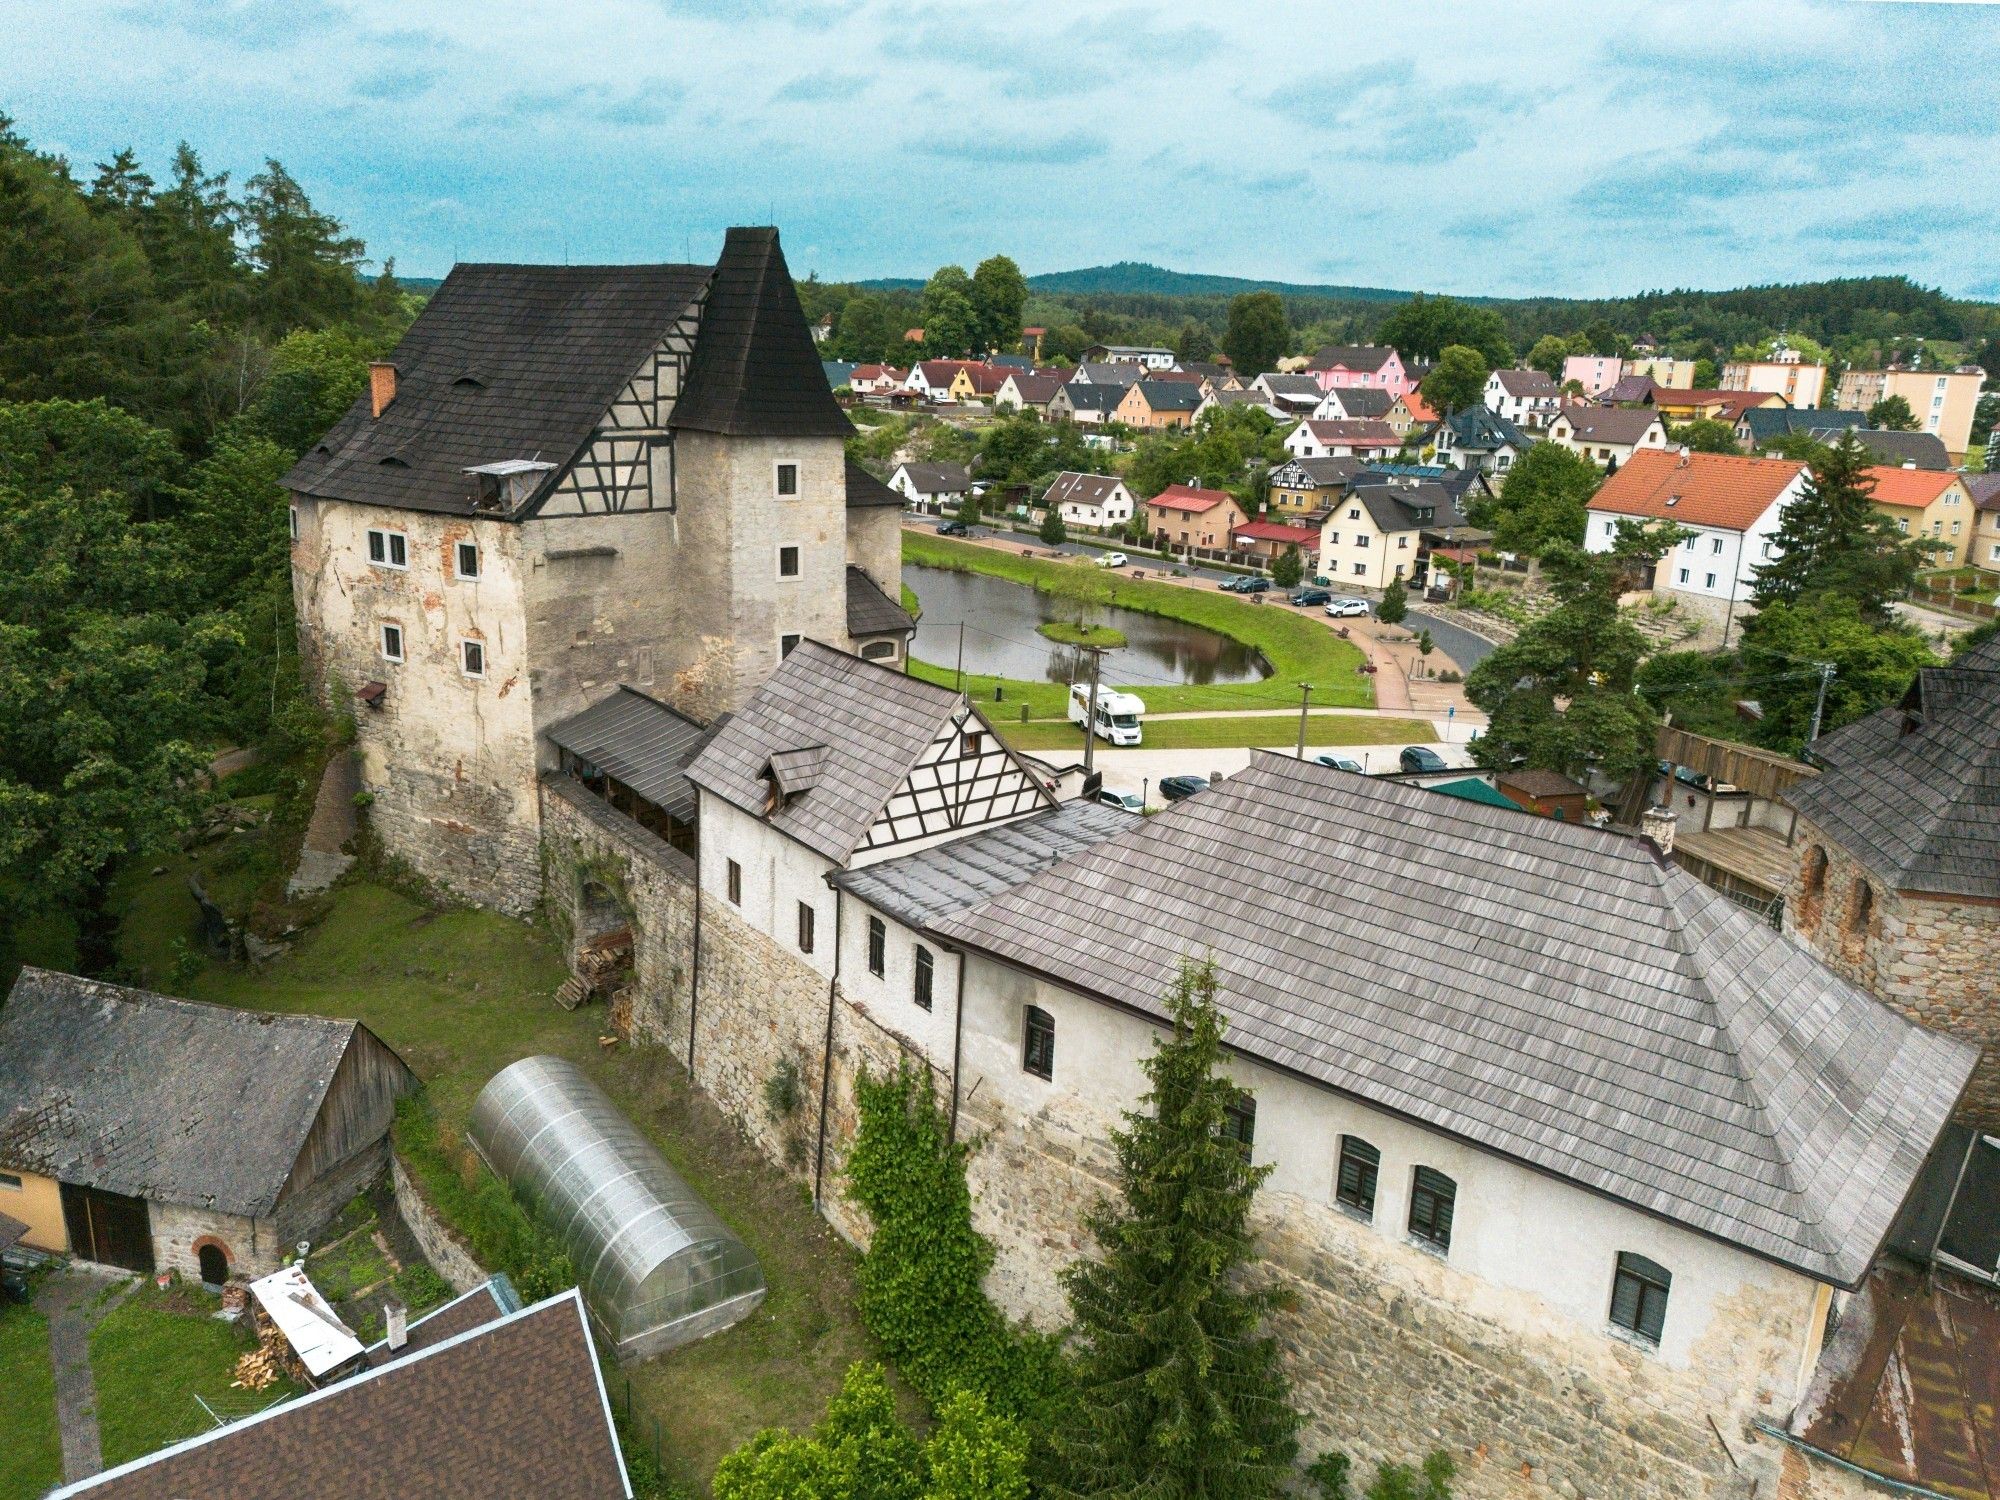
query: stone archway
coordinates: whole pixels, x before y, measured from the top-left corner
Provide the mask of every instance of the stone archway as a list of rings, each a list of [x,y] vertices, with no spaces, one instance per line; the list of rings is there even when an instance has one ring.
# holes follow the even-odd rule
[[[231,1273],[232,1260],[227,1247],[220,1240],[209,1235],[194,1241],[193,1248],[201,1281],[206,1285],[219,1288],[228,1282]]]

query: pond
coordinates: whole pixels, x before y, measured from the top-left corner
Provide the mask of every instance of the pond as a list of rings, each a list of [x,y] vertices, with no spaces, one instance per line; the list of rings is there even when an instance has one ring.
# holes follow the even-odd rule
[[[916,593],[923,608],[911,651],[921,660],[946,667],[957,665],[962,622],[965,671],[1019,680],[1070,683],[1088,676],[1088,659],[1080,650],[1046,640],[1036,633],[1038,625],[1059,619],[1114,627],[1127,638],[1127,645],[1105,656],[1105,681],[1139,684],[1166,682],[1197,685],[1255,683],[1272,675],[1273,669],[1260,652],[1227,636],[1188,623],[1111,606],[1076,604],[995,576],[911,565],[904,568],[904,580]]]

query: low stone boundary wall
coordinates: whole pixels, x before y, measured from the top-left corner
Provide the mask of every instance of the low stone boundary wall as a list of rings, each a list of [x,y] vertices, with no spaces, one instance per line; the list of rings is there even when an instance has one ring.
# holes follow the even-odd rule
[[[489,1272],[481,1268],[461,1238],[429,1205],[399,1156],[391,1155],[392,1190],[397,1210],[431,1267],[461,1295],[487,1283]]]

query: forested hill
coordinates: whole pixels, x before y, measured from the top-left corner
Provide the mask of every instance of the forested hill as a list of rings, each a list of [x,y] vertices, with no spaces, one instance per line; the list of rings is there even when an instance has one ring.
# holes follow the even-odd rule
[[[1390,302],[1408,299],[1412,292],[1368,287],[1306,284],[1174,271],[1150,263],[1122,261],[1114,264],[1028,276],[1027,283],[1031,292],[1077,296],[1229,297],[1248,292],[1269,291],[1288,298],[1323,300]],[[854,283],[869,290],[918,290],[925,282],[912,278],[880,278]]]

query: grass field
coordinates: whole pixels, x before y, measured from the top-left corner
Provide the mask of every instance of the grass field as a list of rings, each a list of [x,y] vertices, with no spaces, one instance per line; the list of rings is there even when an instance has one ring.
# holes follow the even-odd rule
[[[462,1125],[477,1089],[502,1065],[537,1052],[564,1056],[583,1066],[652,1137],[665,1156],[757,1255],[770,1291],[760,1310],[734,1328],[629,1371],[634,1395],[633,1431],[649,1442],[654,1416],[661,1422],[663,1463],[671,1478],[703,1487],[720,1456],[768,1425],[802,1429],[820,1417],[850,1362],[880,1357],[857,1314],[852,1252],[812,1210],[799,1188],[764,1162],[715,1108],[688,1088],[677,1064],[657,1050],[600,1047],[605,1015],[596,1006],[565,1013],[551,999],[566,972],[552,942],[538,929],[483,911],[431,911],[380,885],[352,879],[335,890],[328,915],[287,954],[258,971],[207,964],[171,988],[192,998],[279,1012],[308,1012],[361,1019],[423,1076],[440,1119]],[[186,888],[187,856],[176,856],[159,877],[140,870],[120,885],[122,958],[149,982],[162,985],[176,954],[174,940],[195,934],[195,910]],[[622,1405],[624,1373],[611,1382]]]
[[[40,1314],[25,1306],[0,1305],[0,1496],[21,1497],[40,1495],[63,1478],[60,1437],[56,1418],[54,1378],[50,1361],[48,1323]]]
[[[1297,704],[1300,682],[1313,682],[1318,701],[1331,706],[1369,707],[1374,705],[1373,681],[1357,672],[1365,655],[1319,620],[1282,605],[1259,605],[1217,592],[1105,572],[1093,575],[1106,589],[1101,602],[1202,626],[1259,650],[1272,665],[1275,675],[1259,683],[1215,686],[1131,684],[1120,681],[1118,656],[1105,659],[1107,686],[1133,686],[1153,712],[1225,711],[1231,709],[1282,707]],[[989,574],[1032,587],[1053,585],[1076,575],[1072,566],[906,530],[902,536],[905,563]],[[1030,718],[1057,719],[1063,717],[1067,689],[1063,684],[967,675],[966,688],[982,704],[1000,700],[998,718],[1019,718],[1019,706],[1026,705]],[[913,660],[911,675],[948,684],[955,680],[950,668]]]
[[[1148,720],[1144,727],[1144,749],[1212,749],[1291,746],[1297,742],[1296,716],[1257,716]],[[1308,721],[1308,749],[1363,745],[1435,742],[1436,735],[1430,722],[1414,719],[1338,714],[1311,714]],[[1082,751],[1081,729],[1064,723],[1001,724],[1002,737],[1017,749],[1035,751],[1064,749]]]
[[[213,1318],[219,1301],[205,1292],[177,1285],[165,1293],[144,1282],[91,1331],[90,1352],[103,1457],[107,1468],[145,1455],[171,1443],[210,1429],[215,1425],[197,1395],[220,1413],[242,1416],[297,1392],[284,1381],[260,1393],[230,1388],[237,1358],[253,1346],[246,1330]]]

